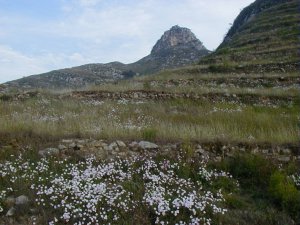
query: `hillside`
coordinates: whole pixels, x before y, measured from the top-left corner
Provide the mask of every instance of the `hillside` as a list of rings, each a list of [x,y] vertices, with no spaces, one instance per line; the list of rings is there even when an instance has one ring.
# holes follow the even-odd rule
[[[166,69],[176,68],[194,63],[204,56],[208,54],[209,52],[190,30],[176,25],[164,33],[160,40],[158,40],[149,55],[136,62],[129,64],[124,64],[119,62],[115,62],[104,64],[91,64],[48,72],[43,74],[35,75],[27,77],[7,83],[8,87],[23,88],[29,89],[34,88],[47,88],[51,89],[70,88],[80,88],[92,85],[116,81],[121,79],[125,79],[136,75],[151,74]]]
[[[263,27],[261,20],[272,20],[279,15],[279,21],[295,16],[295,1],[280,1],[258,0],[242,11],[217,52],[202,60],[200,65],[192,65],[181,68],[162,70],[153,75],[146,72],[181,64],[183,58],[189,59],[205,51],[203,45],[185,29],[175,27],[165,33],[154,47],[150,55],[133,64],[126,65],[118,62],[107,64],[91,64],[32,77],[18,81],[20,86],[36,84],[43,87],[76,87],[94,82],[100,83],[84,89],[58,91],[30,90],[4,93],[5,87],[0,84],[0,225],[45,225],[131,224],[146,225],[160,224],[235,225],[300,225],[300,153],[299,149],[300,81],[299,72],[295,68],[295,54],[297,44],[288,45],[297,35],[290,29],[283,39],[267,35],[263,30],[272,34],[295,26],[277,24],[275,30]],[[258,39],[253,44],[246,41],[262,34],[268,40]],[[256,47],[268,51],[262,57],[254,51]],[[278,47],[286,50],[276,50],[274,55],[269,49],[275,49],[276,39]],[[134,76],[137,73],[148,74],[127,79],[120,78]],[[105,83],[100,79],[105,79],[116,82]],[[253,32],[260,26],[261,31]]]
[[[299,14],[299,0],[258,0],[253,3],[241,11],[241,12],[235,20],[232,26],[225,37],[223,42],[214,53],[204,58],[200,63],[202,65],[209,65],[220,66],[220,68],[212,68],[217,70],[228,69],[243,69],[243,67],[256,68],[259,72],[264,67],[271,67],[267,70],[275,70],[279,71],[292,70],[297,70],[299,65],[299,59],[298,50],[300,46],[299,41],[299,37],[300,33],[299,26],[300,19]]]

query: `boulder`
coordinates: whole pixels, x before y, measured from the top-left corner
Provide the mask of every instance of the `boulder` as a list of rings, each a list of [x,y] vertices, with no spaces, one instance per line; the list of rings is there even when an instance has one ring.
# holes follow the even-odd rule
[[[15,215],[16,211],[17,210],[13,207],[12,207],[7,211],[6,216],[10,217]]]
[[[146,141],[140,141],[138,144],[138,145],[141,149],[148,150],[157,149],[160,147],[154,143],[153,143]]]
[[[27,196],[23,195],[20,196],[15,199],[15,205],[18,206],[23,206],[28,204],[29,202],[29,198]]]
[[[58,147],[58,149],[62,151],[63,150],[67,149],[68,148],[64,145],[60,144]]]
[[[284,163],[288,163],[290,160],[291,159],[290,156],[281,156],[277,158],[278,161]]]
[[[41,150],[37,153],[42,157],[52,156],[59,155],[60,152],[59,149],[55,148],[47,148],[43,150]]]
[[[118,140],[116,142],[119,148],[126,148],[126,144],[122,141]]]

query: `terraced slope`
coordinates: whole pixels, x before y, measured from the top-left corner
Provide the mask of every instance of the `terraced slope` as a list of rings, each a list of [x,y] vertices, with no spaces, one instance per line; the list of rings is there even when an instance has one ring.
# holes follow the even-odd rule
[[[299,41],[300,30],[299,27],[300,20],[299,13],[299,0],[258,0],[247,7],[241,12],[228,32],[223,42],[214,53],[201,60],[200,64],[212,64],[221,65],[225,69],[232,67],[236,67],[240,68],[251,65],[268,65],[273,66],[279,64],[282,71],[289,70],[296,70],[299,60],[298,50],[300,46]]]

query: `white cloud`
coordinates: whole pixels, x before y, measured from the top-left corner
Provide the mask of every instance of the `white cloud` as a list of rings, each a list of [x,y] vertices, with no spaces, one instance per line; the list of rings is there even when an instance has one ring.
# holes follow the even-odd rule
[[[86,7],[94,6],[100,3],[102,1],[100,0],[79,0],[80,5]]]
[[[86,0],[83,8],[81,4],[68,3],[78,10],[73,10],[65,21],[53,30],[60,29],[59,33],[66,36],[76,38],[90,40],[90,42],[97,44],[105,43],[112,38],[121,39],[125,37],[134,39],[137,47],[151,40],[153,45],[163,32],[168,29],[173,25],[177,24],[191,28],[209,49],[214,49],[219,45],[230,26],[229,25],[239,13],[240,9],[254,1],[252,0],[217,0],[213,1],[201,0],[168,1],[154,0],[146,0],[137,2],[133,5],[125,4],[120,1],[114,4],[102,4],[101,2],[99,7],[89,7],[89,4],[99,2],[95,0],[88,1]],[[144,48],[149,50],[149,45]]]
[[[0,83],[10,80],[17,79],[26,74],[43,72],[43,69],[41,65],[33,58],[28,57],[20,53],[15,51],[9,47],[0,45],[0,60],[1,64],[0,71]]]
[[[119,61],[126,63],[134,62],[150,53],[151,48],[166,30],[176,24],[190,28],[209,50],[215,49],[219,45],[232,22],[242,8],[255,0],[216,0],[212,1],[206,0],[131,0],[127,1],[119,0],[60,0],[61,4],[61,15],[52,20],[39,20],[33,17],[6,13],[1,15],[0,20],[1,29],[0,34],[0,42],[4,45],[0,46],[0,82],[13,79],[27,75],[45,72],[49,70],[84,64],[85,63]],[[20,42],[30,47],[19,49]]]
[[[46,72],[51,70],[74,66],[82,64],[89,62],[89,59],[85,59],[82,55],[78,53],[74,53],[70,55],[49,53],[37,56],[28,56],[13,49],[7,46],[0,45],[0,83],[20,78],[26,76]]]

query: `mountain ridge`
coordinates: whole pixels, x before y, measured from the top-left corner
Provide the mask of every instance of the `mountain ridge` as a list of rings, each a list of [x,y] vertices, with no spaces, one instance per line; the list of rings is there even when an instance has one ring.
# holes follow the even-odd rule
[[[215,52],[201,59],[199,64],[204,65],[211,65],[218,70],[227,70],[231,71],[241,68],[256,67],[259,72],[262,67],[273,67],[273,65],[279,65],[282,71],[289,70],[296,70],[299,65],[299,57],[298,50],[300,46],[299,43],[300,32],[299,27],[300,20],[299,13],[300,4],[298,0],[257,0],[242,10],[235,20],[232,26],[227,33],[223,41]]]
[[[79,88],[91,85],[97,85],[103,83],[116,81],[122,79],[130,78],[137,75],[154,73],[166,69],[171,69],[195,63],[202,57],[210,53],[204,46],[201,41],[197,39],[190,29],[176,25],[164,33],[154,46],[150,54],[135,62],[134,63],[126,64],[116,61],[108,63],[95,63],[87,64],[70,68],[66,68],[30,76],[13,81],[7,82],[5,85],[18,88],[23,88],[27,89],[34,88],[48,88],[52,89],[61,88]]]

